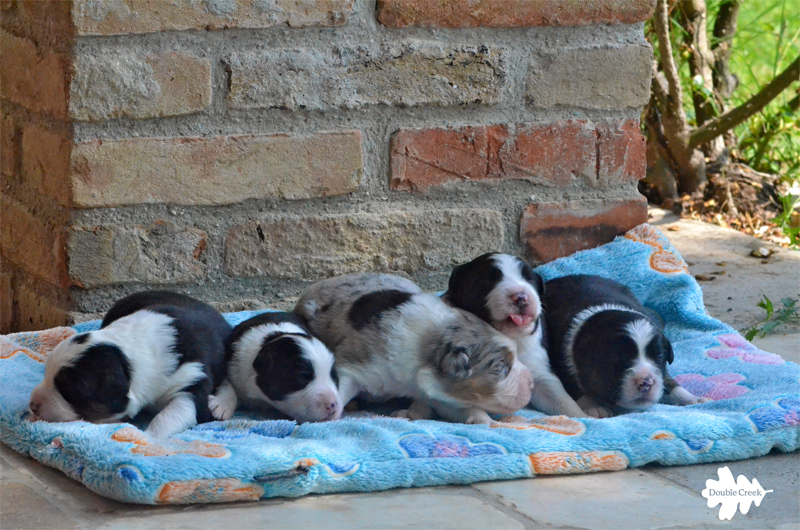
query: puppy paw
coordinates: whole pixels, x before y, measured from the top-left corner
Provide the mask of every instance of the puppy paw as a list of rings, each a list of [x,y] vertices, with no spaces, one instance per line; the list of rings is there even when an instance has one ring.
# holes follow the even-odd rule
[[[592,408],[585,409],[585,413],[590,417],[601,419],[610,417],[613,415],[610,409],[601,406],[591,407]]]
[[[465,424],[482,425],[492,425],[497,423],[483,410],[474,410],[469,413],[464,421]]]
[[[208,402],[210,412],[215,419],[221,421],[227,421],[233,416],[235,405],[231,408],[230,403],[226,403],[215,395],[209,395]]]
[[[697,397],[698,403],[705,403],[714,401],[710,398],[706,397]]]

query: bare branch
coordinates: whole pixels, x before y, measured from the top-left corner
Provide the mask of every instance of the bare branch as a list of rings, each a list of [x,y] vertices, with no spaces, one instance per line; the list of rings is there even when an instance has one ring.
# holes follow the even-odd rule
[[[653,20],[659,45],[660,65],[669,85],[669,98],[681,105],[682,103],[682,91],[677,68],[675,64],[670,37],[670,25],[667,0],[658,0],[655,11]]]
[[[713,33],[715,41],[711,48],[715,58],[714,74],[714,85],[717,92],[722,98],[728,99],[738,84],[738,79],[730,72],[729,63],[731,52],[731,44],[737,30],[738,17],[740,5],[739,0],[726,0],[720,6],[714,26]]]
[[[800,80],[800,55],[792,64],[760,91],[746,102],[738,107],[707,123],[690,134],[688,142],[688,147],[693,148],[703,144],[713,139],[738,125],[762,109],[768,104],[793,82]]]

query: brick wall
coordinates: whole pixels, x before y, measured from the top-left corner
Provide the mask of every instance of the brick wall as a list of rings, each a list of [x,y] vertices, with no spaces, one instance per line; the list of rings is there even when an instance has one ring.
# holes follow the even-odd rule
[[[330,275],[365,270],[404,273],[430,289],[443,288],[451,266],[483,252],[500,249],[542,262],[604,242],[646,219],[646,206],[635,185],[645,170],[644,141],[638,129],[638,114],[648,98],[652,52],[642,36],[642,23],[653,10],[654,0],[521,0],[513,2],[498,0],[211,0],[183,2],[136,0],[4,1],[0,1],[0,88],[2,175],[0,234],[0,327],[3,331],[40,328],[88,318],[106,310],[116,298],[148,286],[176,289],[215,303],[223,310],[289,305],[305,285]]]

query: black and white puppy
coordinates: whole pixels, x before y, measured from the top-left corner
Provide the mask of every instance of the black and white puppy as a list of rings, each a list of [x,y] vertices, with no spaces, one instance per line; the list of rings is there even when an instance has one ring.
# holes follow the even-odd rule
[[[237,400],[244,404],[257,405],[264,403],[299,421],[324,421],[340,419],[343,406],[338,390],[338,377],[332,352],[319,340],[311,335],[303,320],[295,314],[282,312],[270,312],[255,316],[237,325],[230,337],[226,348],[228,357],[228,380],[221,385],[210,405],[220,419],[228,419],[236,407]]]
[[[106,315],[99,330],[80,334],[63,341],[51,352],[46,361],[44,380],[33,389],[29,405],[34,420],[61,422],[81,420],[97,423],[110,423],[133,417],[146,408],[158,411],[145,431],[153,437],[166,438],[202,422],[211,421],[212,417],[208,406],[209,396],[225,375],[225,342],[232,329],[215,309],[193,298],[176,293],[161,291],[151,291],[133,294],[117,302]]]
[[[386,274],[369,274],[363,273],[331,278],[313,285],[303,292],[294,311],[306,319],[311,330],[334,352],[340,380],[339,388],[342,405],[362,393],[375,398],[411,397],[414,401],[410,410],[404,412],[411,418],[429,418],[434,409],[440,416],[454,422],[491,424],[488,412],[508,414],[518,410],[529,402],[532,383],[530,373],[517,359],[515,343],[472,314],[447,305],[436,295],[423,293],[416,284],[403,278]]]
[[[547,351],[547,332],[541,298],[545,290],[542,278],[524,261],[511,255],[498,253],[487,253],[455,268],[450,277],[447,291],[444,296],[446,302],[477,315],[496,329],[516,341],[519,359],[530,371],[533,377],[534,385],[530,403],[532,407],[549,415],[567,415],[573,417],[587,417],[584,412],[566,391],[561,382],[551,369]]]
[[[668,374],[666,364],[673,362],[674,354],[670,342],[663,333],[660,317],[652,311],[644,307],[627,287],[610,279],[591,275],[572,275],[551,280],[545,283],[544,303],[548,309],[547,317],[550,359],[555,372],[562,380],[567,391],[588,414],[595,417],[608,417],[617,409],[623,411],[642,411],[659,402],[676,405],[688,405],[708,401],[704,398],[697,398],[681,387]]]

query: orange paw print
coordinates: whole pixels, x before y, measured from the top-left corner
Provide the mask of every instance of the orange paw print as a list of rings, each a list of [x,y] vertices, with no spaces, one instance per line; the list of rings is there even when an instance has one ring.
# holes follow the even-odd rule
[[[177,454],[191,454],[204,457],[215,458],[225,458],[230,456],[230,451],[221,445],[194,440],[189,442],[175,439],[165,440],[157,440],[150,437],[135,427],[130,426],[119,429],[111,435],[111,439],[115,441],[134,444],[130,451],[131,453],[146,456],[169,456]]]
[[[530,454],[529,458],[534,474],[561,474],[584,473],[602,471],[616,471],[628,468],[629,460],[623,453],[616,451],[587,451],[585,452],[542,452]]]
[[[76,334],[74,329],[66,327],[59,327],[43,331],[14,333],[0,338],[0,359],[5,359],[10,358],[19,353],[24,354],[36,361],[44,363],[49,353],[62,341]]]
[[[655,270],[664,274],[669,275],[683,273],[688,273],[688,267],[682,258],[669,247],[669,241],[657,230],[650,225],[645,223],[632,229],[625,234],[625,237],[634,241],[652,246],[656,249],[650,258],[650,267]]]
[[[156,492],[155,501],[159,504],[179,504],[212,503],[240,501],[258,501],[264,493],[263,488],[257,484],[245,483],[238,479],[232,478],[224,479],[197,479],[182,481],[173,481],[161,485]]]
[[[550,416],[534,419],[526,418],[521,416],[509,415],[501,418],[499,422],[492,425],[491,428],[504,428],[520,430],[533,429],[538,429],[547,431],[562,435],[571,436],[577,436],[581,435],[585,432],[586,428],[582,422],[563,416]]]

